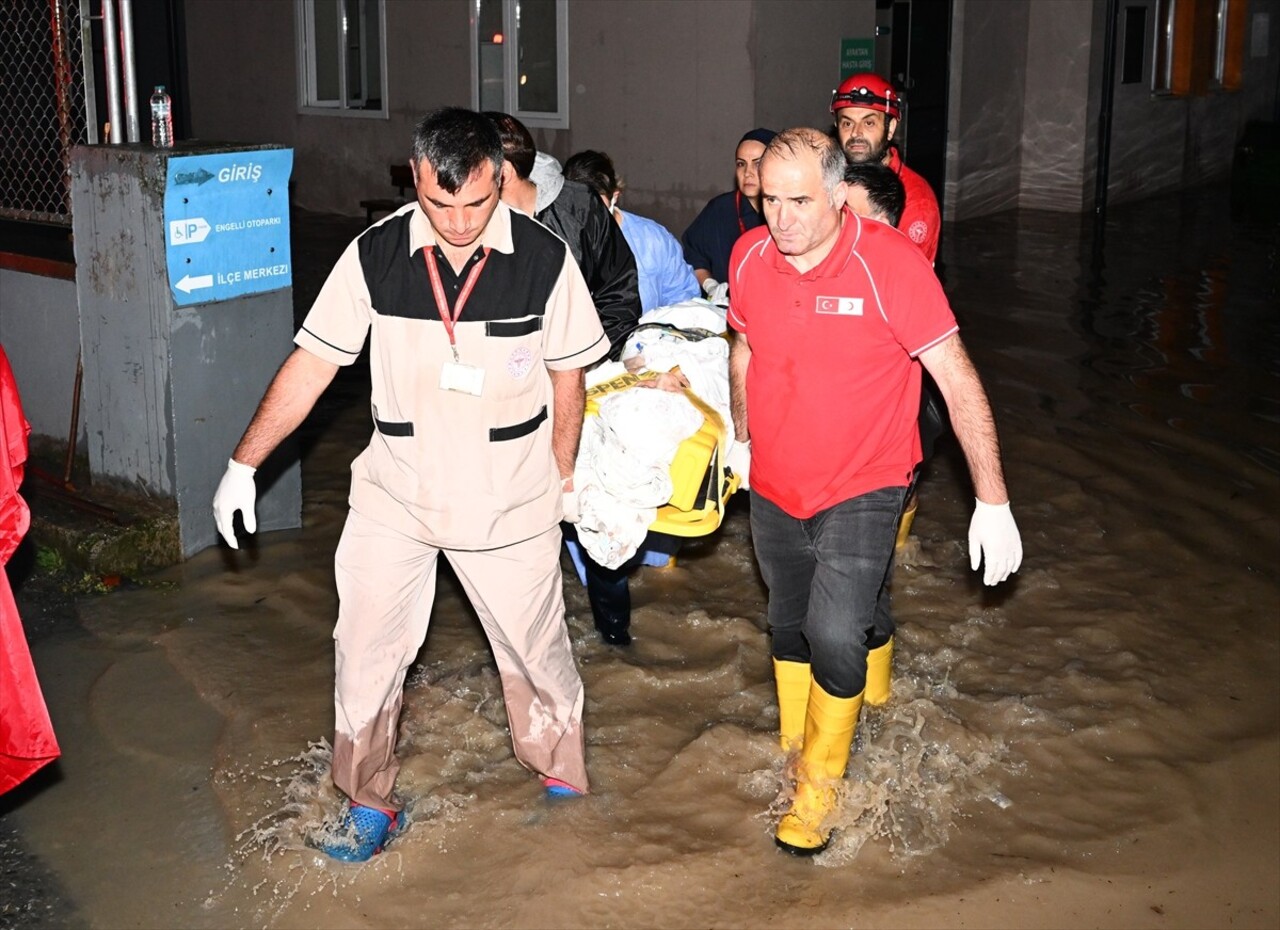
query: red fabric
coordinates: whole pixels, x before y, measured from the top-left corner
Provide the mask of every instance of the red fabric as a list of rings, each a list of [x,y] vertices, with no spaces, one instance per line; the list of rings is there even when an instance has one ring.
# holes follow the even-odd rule
[[[905,234],[920,248],[931,263],[935,262],[940,231],[940,211],[934,191],[926,180],[903,163],[896,149],[890,149],[889,165],[899,176],[905,188],[905,206],[897,228]]]
[[[0,793],[4,793],[23,781],[39,768],[58,757],[60,753],[31,659],[23,627],[6,574],[0,567]],[[7,563],[28,529],[30,521],[29,509],[18,492],[27,455],[27,438],[30,428],[23,414],[17,387],[7,356],[0,346],[0,566]]]
[[[939,282],[919,250],[897,230],[885,224],[862,219],[845,208],[841,233],[828,256],[816,267],[802,274],[777,250],[766,228],[750,231],[737,241],[731,259],[729,324],[747,335],[752,353],[746,376],[746,404],[752,447],[751,488],[800,520],[871,490],[907,485],[922,454],[917,426],[922,368],[913,358],[957,332],[957,326]]]

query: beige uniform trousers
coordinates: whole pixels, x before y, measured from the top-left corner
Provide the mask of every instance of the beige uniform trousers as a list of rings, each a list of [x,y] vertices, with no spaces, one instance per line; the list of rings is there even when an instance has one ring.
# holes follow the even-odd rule
[[[438,548],[351,511],[335,554],[336,576],[340,605],[336,631],[335,733],[332,768],[334,782],[354,803],[387,810],[401,807],[391,798],[399,765],[395,753],[406,672],[425,641],[436,587]],[[499,670],[515,756],[526,768],[588,791],[582,724],[583,686],[575,664],[565,623],[559,552],[562,539],[558,525],[533,538],[497,549],[478,551],[444,550],[484,628]]]

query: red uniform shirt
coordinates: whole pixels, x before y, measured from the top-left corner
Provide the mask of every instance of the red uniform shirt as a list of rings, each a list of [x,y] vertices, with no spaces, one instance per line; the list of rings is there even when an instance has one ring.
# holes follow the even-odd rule
[[[933,189],[923,177],[906,166],[895,149],[890,149],[888,164],[899,176],[905,188],[905,204],[898,228],[921,249],[931,264],[935,261],[940,230],[940,211]]]
[[[921,367],[913,358],[957,332],[957,326],[939,282],[921,252],[897,230],[880,222],[862,219],[846,208],[842,214],[843,226],[829,255],[816,267],[802,274],[778,251],[766,227],[743,234],[733,249],[730,267],[730,326],[747,335],[752,352],[746,378],[746,402],[752,446],[751,487],[791,515],[802,519],[864,493],[884,487],[906,487],[921,456],[918,427]]]

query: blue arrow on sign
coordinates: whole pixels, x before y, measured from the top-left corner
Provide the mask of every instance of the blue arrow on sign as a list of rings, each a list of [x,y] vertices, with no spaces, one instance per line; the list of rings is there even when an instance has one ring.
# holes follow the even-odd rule
[[[191,184],[202,185],[216,176],[203,168],[197,170],[189,173],[178,173],[174,175],[173,182],[177,185]]]

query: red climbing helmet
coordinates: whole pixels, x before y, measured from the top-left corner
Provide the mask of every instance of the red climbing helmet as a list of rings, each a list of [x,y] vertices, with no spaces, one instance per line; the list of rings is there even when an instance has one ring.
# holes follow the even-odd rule
[[[886,79],[872,72],[860,72],[852,75],[845,79],[834,93],[830,107],[832,114],[845,107],[859,107],[885,112],[891,119],[900,119],[900,98],[898,93]]]

